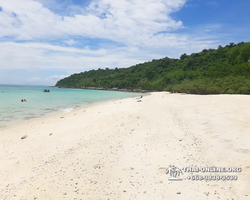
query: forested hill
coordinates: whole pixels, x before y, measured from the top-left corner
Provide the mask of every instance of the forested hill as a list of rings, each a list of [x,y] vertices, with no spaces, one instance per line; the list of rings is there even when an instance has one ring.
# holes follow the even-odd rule
[[[56,86],[60,87],[79,88],[86,88],[91,87],[109,89],[115,88],[122,89],[135,90],[137,89],[153,91],[170,91],[201,94],[250,94],[250,43],[241,42],[237,45],[233,43],[224,47],[220,46],[216,49],[206,49],[199,53],[194,53],[190,55],[182,54],[179,59],[163,58],[158,60],[154,60],[126,68],[104,69],[92,70],[72,75],[57,82]]]

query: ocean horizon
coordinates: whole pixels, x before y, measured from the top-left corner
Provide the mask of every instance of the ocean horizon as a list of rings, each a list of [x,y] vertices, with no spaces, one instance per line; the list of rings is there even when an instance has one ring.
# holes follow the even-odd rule
[[[33,118],[38,118],[45,115],[50,113],[59,111],[64,112],[69,112],[76,108],[90,104],[96,102],[106,101],[114,99],[118,99],[130,97],[135,97],[139,95],[139,93],[110,91],[100,90],[93,90],[61,88],[48,86],[15,85],[5,84],[0,84],[0,127],[5,127],[9,124]],[[50,92],[44,92],[42,91],[49,88]],[[26,102],[21,102],[22,99],[26,99]]]

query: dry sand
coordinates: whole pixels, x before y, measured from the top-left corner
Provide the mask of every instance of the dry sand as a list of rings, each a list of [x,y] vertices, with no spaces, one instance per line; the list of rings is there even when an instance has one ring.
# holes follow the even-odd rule
[[[94,200],[137,199],[141,200],[176,199],[198,199],[228,199],[233,200],[250,199],[250,96],[240,95],[226,95],[206,96],[175,94],[160,92],[145,96],[140,103],[134,98],[111,101],[76,110],[66,114],[58,114],[37,119],[28,120],[22,125],[17,125],[0,130],[0,199],[30,200],[34,199],[49,200],[73,199]],[[242,167],[242,173],[231,173],[238,176],[238,181],[196,181],[186,180],[187,175],[192,173],[184,173],[182,181],[170,181],[165,169],[170,165],[175,165],[180,168],[189,166],[208,167]],[[27,139],[21,139],[23,135],[27,135]],[[222,175],[230,173],[219,173]]]

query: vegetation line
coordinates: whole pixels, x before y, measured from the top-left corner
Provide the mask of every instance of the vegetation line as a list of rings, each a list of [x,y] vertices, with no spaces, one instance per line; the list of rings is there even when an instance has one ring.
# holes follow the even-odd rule
[[[231,43],[225,47],[219,46],[218,49],[205,49],[199,53],[194,53],[190,55],[185,54],[181,55],[179,59],[173,59],[166,57],[158,60],[154,60],[126,68],[104,69],[92,70],[78,74],[74,74],[69,77],[59,80],[55,86],[59,87],[93,89],[98,89],[126,91],[136,91],[140,92],[145,91],[165,91],[186,93],[195,94],[250,94],[250,43],[242,42],[238,44]]]

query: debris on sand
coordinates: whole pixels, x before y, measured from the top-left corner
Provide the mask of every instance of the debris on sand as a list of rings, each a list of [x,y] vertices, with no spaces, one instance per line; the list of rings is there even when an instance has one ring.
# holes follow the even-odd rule
[[[22,139],[26,139],[27,137],[27,135],[25,135],[20,138]]]

